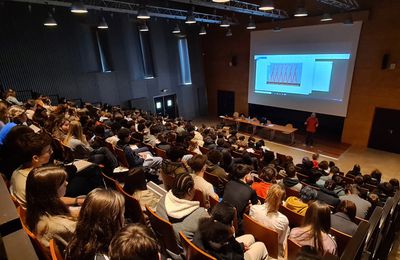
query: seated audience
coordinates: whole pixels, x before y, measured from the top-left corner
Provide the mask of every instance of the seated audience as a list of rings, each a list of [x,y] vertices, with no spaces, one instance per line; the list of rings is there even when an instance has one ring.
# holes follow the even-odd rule
[[[218,176],[221,179],[227,179],[228,175],[223,168],[219,166],[219,164],[222,160],[222,154],[220,151],[216,150],[209,150],[207,154],[207,158],[208,158],[206,171],[211,174]]]
[[[317,198],[318,194],[316,190],[310,187],[306,186],[305,186],[301,189],[299,194],[300,198],[299,198],[292,196],[287,198],[285,204],[286,207],[291,210],[301,215],[305,216],[307,210],[310,204],[314,202]]]
[[[186,151],[183,147],[178,145],[173,145],[171,149],[167,151],[167,159],[163,160],[161,165],[161,169],[163,173],[167,175],[176,176],[182,173],[185,173],[189,171],[188,167],[186,165],[182,160],[184,156]]]
[[[282,185],[286,188],[289,188],[298,191],[300,191],[302,187],[302,184],[301,184],[296,176],[296,168],[293,164],[289,164],[286,168],[285,172],[286,174],[286,176],[278,182]]]
[[[318,164],[319,155],[318,153],[314,153],[312,156],[312,158],[313,168],[319,169],[318,168],[319,162]]]
[[[318,200],[326,203],[331,206],[335,207],[339,205],[340,202],[339,197],[335,192],[334,190],[336,185],[335,181],[331,180],[327,180],[325,183],[324,187],[319,190],[318,193]]]
[[[331,215],[329,206],[323,203],[316,201],[311,204],[307,211],[305,216],[303,225],[301,227],[293,228],[290,233],[289,238],[302,246],[313,246],[321,256],[325,253],[336,255],[337,246],[336,242],[328,233],[331,227],[331,220],[330,215]]]
[[[276,180],[277,172],[275,168],[270,166],[267,166],[262,169],[258,176],[263,181],[261,182],[253,182],[251,186],[253,190],[255,190],[257,194],[258,197],[265,199],[269,189],[272,185],[276,183]]]
[[[354,177],[360,175],[362,175],[361,170],[361,168],[359,164],[355,164],[353,167],[353,169],[347,172],[346,177]]]
[[[250,216],[258,222],[267,227],[277,232],[278,233],[279,249],[280,254],[283,258],[284,254],[288,236],[289,234],[289,221],[287,217],[278,211],[281,204],[284,199],[285,195],[285,191],[279,184],[274,184],[268,191],[267,196],[263,205],[255,205],[251,206],[250,211]]]
[[[172,223],[173,229],[174,229],[177,241],[179,241],[179,232],[182,231],[190,240],[194,234],[198,229],[198,222],[200,218],[207,217],[209,216],[205,208],[201,208],[198,201],[192,201],[194,197],[194,181],[190,174],[186,173],[182,173],[175,177],[172,189],[164,196],[162,197],[157,205],[156,212],[160,217]]]
[[[89,193],[81,209],[74,234],[66,249],[66,260],[76,260],[74,259],[89,260],[96,259],[97,256],[107,255],[109,246],[112,239],[122,227],[124,224],[124,219],[125,201],[123,196],[115,190],[95,189]]]
[[[347,234],[351,236],[353,236],[356,231],[358,227],[359,226],[355,223],[356,211],[356,205],[352,202],[348,200],[342,200],[338,206],[337,208],[337,212],[336,213],[331,215],[331,227],[337,230]]]
[[[359,192],[357,188],[357,185],[353,184],[347,188],[347,195],[339,197],[341,201],[346,200],[352,201],[357,207],[356,214],[357,217],[365,219],[367,215],[368,211],[371,206],[371,203],[359,197]]]
[[[223,202],[216,205],[213,209],[210,217],[201,219],[199,224],[199,228],[194,237],[193,242],[200,248],[220,260],[225,260],[240,259],[251,260],[266,259],[268,256],[267,250],[265,246],[262,242],[255,242],[253,235],[244,235],[235,238],[235,229],[233,225],[234,212],[234,208],[227,203]]]
[[[379,185],[377,184],[381,183],[381,181],[382,173],[377,169],[376,169],[372,171],[371,174],[372,181],[376,183],[370,183],[374,185]]]
[[[67,174],[64,169],[57,167],[40,167],[32,170],[27,177],[26,184],[26,204],[27,208],[26,217],[26,223],[29,229],[34,233],[41,244],[46,247],[49,247],[49,243],[51,239],[54,239],[65,246],[71,238],[76,226],[76,222],[72,216],[70,211],[66,204],[61,199],[65,194],[67,183]]]
[[[110,244],[108,254],[110,260],[127,260],[134,259],[161,260],[160,249],[159,243],[155,237],[152,231],[147,227],[141,224],[131,224],[124,227],[115,235]]]
[[[68,119],[64,118],[58,122],[52,132],[53,137],[61,141],[65,140],[69,130],[70,121]]]
[[[198,155],[193,156],[188,162],[188,166],[189,165],[193,172],[191,175],[193,179],[194,183],[194,189],[201,191],[203,194],[205,203],[205,207],[208,208],[210,207],[209,197],[212,197],[219,201],[219,197],[214,191],[213,185],[207,181],[203,178],[204,174],[206,168],[207,156],[198,154]]]
[[[394,192],[398,191],[399,189],[399,180],[395,178],[393,178],[389,180],[389,182],[392,186],[394,190]]]

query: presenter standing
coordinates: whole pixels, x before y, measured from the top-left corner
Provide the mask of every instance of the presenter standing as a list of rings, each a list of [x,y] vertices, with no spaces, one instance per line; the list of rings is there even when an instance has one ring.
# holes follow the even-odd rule
[[[314,143],[314,135],[319,124],[318,119],[316,116],[316,113],[312,113],[310,117],[308,117],[304,124],[306,125],[306,136],[305,145],[313,147]]]

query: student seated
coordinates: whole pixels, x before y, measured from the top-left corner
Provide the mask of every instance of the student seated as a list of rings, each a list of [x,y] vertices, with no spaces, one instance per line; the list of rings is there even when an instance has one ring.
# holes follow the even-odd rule
[[[324,253],[328,253],[336,255],[337,246],[336,242],[328,233],[331,227],[330,209],[327,204],[316,201],[311,204],[307,211],[304,219],[304,223],[301,227],[293,228],[290,233],[289,238],[302,246],[310,246],[315,248],[320,255],[323,255]]]
[[[194,197],[195,192],[193,179],[189,173],[183,173],[175,177],[172,188],[166,195],[162,197],[157,205],[156,212],[160,217],[172,223],[173,229],[174,229],[177,241],[179,241],[179,232],[182,231],[190,240],[194,234],[198,229],[198,222],[200,218],[207,217],[209,216],[205,208],[201,207],[198,201],[192,201]]]
[[[264,182],[253,182],[251,186],[252,189],[256,191],[258,197],[265,199],[269,189],[276,181],[277,172],[275,168],[270,166],[267,166],[262,169],[258,176]]]
[[[186,151],[182,146],[178,145],[173,145],[171,149],[166,152],[167,156],[167,159],[163,160],[161,166],[162,173],[168,175],[175,176],[179,175],[179,174],[188,172],[189,170],[185,163],[183,163],[182,159],[186,152]]]
[[[73,260],[77,259],[86,260],[92,260],[107,254],[110,243],[115,234],[121,229],[124,224],[124,219],[125,201],[123,196],[116,191],[103,189],[98,188],[89,193],[81,209],[74,234],[66,249],[66,260]]]
[[[354,221],[355,221],[356,213],[356,205],[352,202],[348,200],[342,200],[337,208],[337,212],[336,213],[331,215],[331,227],[337,230],[347,234],[351,236],[353,236],[356,231],[358,226]]]
[[[286,207],[291,210],[301,215],[305,216],[307,210],[310,204],[314,202],[317,198],[317,191],[311,187],[305,186],[301,189],[299,194],[300,198],[299,198],[292,196],[287,198],[285,204]]]
[[[266,259],[268,256],[267,250],[265,246],[262,242],[256,242],[253,236],[248,234],[235,238],[235,229],[233,225],[234,209],[230,204],[223,202],[216,205],[213,209],[210,217],[201,219],[199,225],[199,229],[194,236],[193,243],[203,250],[220,260],[245,259],[253,260]]]
[[[141,224],[130,224],[121,229],[114,237],[111,242],[109,249],[108,255],[110,260],[123,260],[138,259],[157,260],[161,260],[160,249],[159,243],[155,237],[152,231],[147,227]]]
[[[347,191],[347,195],[343,196],[340,197],[340,200],[347,200],[351,201],[357,206],[356,215],[357,217],[362,218],[366,218],[368,211],[371,206],[371,203],[359,197],[359,192],[357,186],[358,185],[353,184],[348,186]]]
[[[65,194],[67,183],[67,174],[63,168],[49,166],[33,169],[27,177],[26,184],[26,204],[27,208],[26,217],[26,222],[29,228],[37,237],[39,241],[43,246],[48,247],[51,239],[55,239],[56,240],[65,246],[71,238],[76,226],[76,222],[67,206],[61,199]]]
[[[258,222],[270,229],[274,230],[278,233],[279,249],[280,256],[284,256],[286,244],[287,244],[287,238],[289,234],[289,221],[287,217],[278,211],[281,204],[285,196],[285,191],[279,184],[274,184],[268,191],[267,196],[263,205],[255,205],[251,206],[250,211],[250,216]]]
[[[285,172],[286,174],[286,176],[278,182],[282,185],[286,188],[289,188],[298,191],[300,191],[302,187],[302,185],[296,176],[296,168],[293,164],[289,164],[286,168]]]
[[[334,190],[336,186],[336,185],[335,181],[331,180],[327,180],[325,183],[324,187],[319,190],[318,193],[318,200],[326,203],[331,206],[335,207],[339,205],[340,202],[339,197],[335,192]]]

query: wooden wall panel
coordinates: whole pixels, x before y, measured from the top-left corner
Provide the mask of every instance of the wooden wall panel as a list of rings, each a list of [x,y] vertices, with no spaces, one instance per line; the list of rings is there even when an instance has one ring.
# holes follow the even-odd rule
[[[400,2],[392,0],[374,1],[371,10],[353,13],[353,19],[365,21],[361,32],[350,97],[347,115],[342,136],[342,142],[363,146],[367,146],[375,107],[380,107],[396,109],[400,109],[400,20],[397,16],[400,12]],[[242,27],[233,29],[233,37],[226,37],[222,29],[211,30],[203,40],[203,50],[208,100],[209,114],[216,115],[217,103],[216,95],[218,89],[235,91],[235,111],[248,113],[248,89],[250,42],[250,33]],[[280,24],[281,28],[319,24],[319,17],[310,17],[303,19],[291,19]],[[386,53],[390,54],[390,63],[397,63],[396,70],[381,70],[382,57]],[[232,55],[236,55],[238,62],[236,67],[228,67],[229,60]],[[257,30],[269,29],[275,25],[269,24],[257,24]],[[337,15],[333,17],[339,21],[344,19],[344,15]]]

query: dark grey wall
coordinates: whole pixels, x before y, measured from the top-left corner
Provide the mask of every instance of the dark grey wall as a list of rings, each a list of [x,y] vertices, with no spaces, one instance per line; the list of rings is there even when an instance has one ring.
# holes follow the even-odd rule
[[[161,89],[169,89],[165,94],[176,94],[178,100],[180,115],[190,119],[207,113],[207,104],[204,80],[200,40],[196,30],[190,29],[187,33],[193,85],[189,86],[180,86],[179,81],[179,63],[177,39],[171,32],[174,23],[161,19],[153,20],[149,23],[154,66],[156,78],[148,80],[143,79],[143,74],[137,29],[134,22],[125,14],[112,14],[106,13],[106,19],[109,25],[108,37],[113,68],[113,73],[100,73],[96,47],[93,39],[92,30],[98,20],[98,15],[91,12],[85,16],[72,15],[67,8],[57,7],[54,16],[59,25],[55,28],[47,28],[42,25],[47,13],[46,7],[33,4],[30,12],[26,4],[5,2],[0,8],[0,81],[5,87],[20,90],[30,89],[47,95],[56,94],[70,99],[81,98],[85,101],[95,102],[100,101],[115,105],[119,104],[126,105],[130,99],[147,97],[150,109],[154,109],[153,98],[162,94]]]

